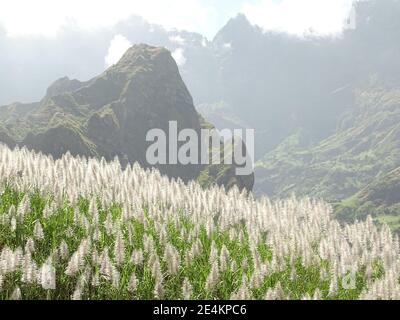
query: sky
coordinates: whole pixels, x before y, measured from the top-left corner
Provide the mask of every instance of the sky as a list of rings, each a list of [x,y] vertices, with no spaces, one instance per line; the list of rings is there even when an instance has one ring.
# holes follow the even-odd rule
[[[200,33],[211,39],[228,20],[239,12],[244,13],[253,24],[257,24],[265,29],[284,31],[294,34],[301,35],[311,30],[321,34],[328,34],[340,32],[353,0],[0,0],[0,23],[9,37],[17,37],[23,35],[37,34],[49,36],[56,36],[59,29],[66,25],[89,30],[112,25],[133,15],[140,15],[149,22],[159,24],[168,29],[176,28]]]

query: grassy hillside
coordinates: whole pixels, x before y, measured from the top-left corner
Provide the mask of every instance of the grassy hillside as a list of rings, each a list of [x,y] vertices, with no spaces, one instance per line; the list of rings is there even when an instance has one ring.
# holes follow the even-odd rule
[[[122,170],[118,161],[109,163],[92,159],[74,158],[68,154],[57,160],[22,149],[12,150],[0,145],[0,299],[237,299],[400,299],[399,240],[385,227],[378,229],[369,218],[366,222],[342,226],[332,218],[330,206],[324,202],[293,198],[283,201],[256,200],[235,188],[228,193],[215,187],[205,190],[195,183],[186,184],[163,177],[156,170],[146,171],[135,165]]]
[[[353,110],[342,118],[334,135],[314,145],[305,145],[301,131],[286,140],[281,146],[269,153],[258,163],[256,191],[274,195],[284,196],[293,193],[321,197],[330,201],[336,201],[352,196],[375,179],[384,176],[389,172],[400,166],[400,89],[372,87],[356,92],[357,103]]]
[[[355,219],[362,219],[369,215],[373,216],[379,223],[386,223],[392,227],[396,232],[400,232],[400,167],[381,178],[378,178],[355,195],[344,200],[337,205],[336,211],[339,218],[348,220]]]

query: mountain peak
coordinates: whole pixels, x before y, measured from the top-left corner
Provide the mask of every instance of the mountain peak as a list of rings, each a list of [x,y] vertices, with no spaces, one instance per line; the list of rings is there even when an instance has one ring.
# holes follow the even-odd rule
[[[217,42],[221,40],[221,39],[226,40],[236,38],[240,35],[244,35],[251,34],[255,29],[255,28],[244,14],[240,13],[235,16],[236,17],[231,18],[223,28],[219,31],[214,39]]]
[[[163,47],[153,46],[146,44],[141,43],[139,44],[135,44],[130,48],[127,51],[124,55],[129,57],[130,56],[138,54],[143,54],[152,56],[156,56],[156,55],[168,52],[168,50],[167,49]]]
[[[243,13],[238,13],[235,17],[231,18],[226,25],[225,28],[238,30],[241,29],[246,29],[253,28],[253,26],[246,16],[247,15],[241,14]]]
[[[51,84],[47,90],[45,98],[50,98],[54,96],[68,92],[71,92],[76,90],[85,84],[75,79],[72,79],[72,80],[68,77],[64,77],[57,80]]]
[[[251,24],[246,15],[242,13],[238,13],[235,17],[230,19],[230,21],[234,22],[239,23],[250,25],[251,25]]]
[[[215,183],[230,188],[235,184],[242,188],[252,189],[253,175],[246,177],[236,177],[235,167],[229,165],[223,169],[197,164],[150,164],[147,158],[147,151],[151,144],[147,137],[149,132],[156,128],[169,135],[170,122],[176,122],[178,130],[191,129],[199,133],[205,124],[193,105],[193,100],[180,75],[178,67],[170,52],[165,48],[139,44],[128,49],[119,62],[88,82],[81,82],[64,77],[53,83],[47,91],[47,96],[39,103],[16,108],[11,106],[0,114],[0,130],[3,123],[7,123],[7,132],[0,131],[0,140],[11,146],[18,144],[46,154],[50,154],[55,158],[60,158],[67,150],[73,155],[89,157],[102,157],[110,162],[116,155],[123,166],[137,162],[144,168],[156,167],[163,174],[186,181],[198,179],[205,185]]]
[[[168,57],[172,59],[171,53],[163,47],[158,47],[152,46],[145,44],[136,44],[129,48],[126,52],[121,59],[117,64],[117,66],[132,65],[136,65],[136,64],[140,65],[145,62],[154,61],[162,57]]]

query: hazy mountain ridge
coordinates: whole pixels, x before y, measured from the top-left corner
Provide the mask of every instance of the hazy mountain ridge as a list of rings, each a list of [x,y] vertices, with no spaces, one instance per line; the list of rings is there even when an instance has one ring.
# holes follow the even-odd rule
[[[400,50],[397,31],[400,26],[396,17],[400,9],[400,2],[392,0],[370,0],[357,4],[357,29],[344,29],[342,34],[331,37],[322,37],[315,35],[300,37],[291,36],[283,33],[269,32],[251,24],[244,15],[240,15],[230,21],[217,35],[212,43],[218,64],[217,80],[220,95],[216,101],[207,101],[207,97],[200,97],[207,105],[222,101],[230,108],[226,118],[232,118],[232,114],[256,130],[256,158],[259,159],[275,148],[288,137],[302,130],[310,143],[316,144],[334,134],[343,115],[351,111],[356,103],[354,91],[364,87],[369,78],[373,76],[386,84],[391,82],[399,86],[399,77],[400,65],[398,61]],[[225,125],[226,121],[222,119],[216,123],[217,127]],[[208,111],[203,107],[206,117]],[[200,96],[194,91],[194,96]],[[211,112],[210,116],[216,119]]]
[[[354,110],[345,115],[335,134],[315,145],[307,146],[301,145],[299,139],[292,139],[292,144],[285,144],[265,156],[258,164],[258,178],[256,191],[260,192],[266,190],[272,195],[278,196],[287,195],[291,193],[311,195],[334,201],[349,197],[377,177],[385,174],[400,165],[400,91],[396,89],[388,90],[376,88],[360,91],[357,95],[358,103]]]
[[[340,50],[339,39],[314,37],[302,38],[274,32],[266,32],[260,28],[251,24],[244,15],[239,15],[230,21],[217,35],[212,43],[213,48],[218,64],[216,75],[219,97],[214,101],[193,91],[198,101],[211,105],[222,101],[230,108],[226,118],[232,118],[231,113],[256,131],[256,158],[260,158],[300,128],[308,131],[310,137],[319,140],[327,137],[334,132],[336,123],[340,116],[352,103],[352,66],[347,59],[347,54]],[[221,129],[226,123],[222,118],[215,125]],[[214,115],[203,108],[205,117]]]

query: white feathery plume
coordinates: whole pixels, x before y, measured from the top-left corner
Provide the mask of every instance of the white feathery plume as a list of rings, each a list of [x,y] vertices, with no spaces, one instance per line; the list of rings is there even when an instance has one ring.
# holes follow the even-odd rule
[[[34,283],[37,279],[37,267],[33,260],[32,261],[31,252],[27,251],[24,256],[22,264],[22,275],[21,280],[23,283],[30,284]]]
[[[230,269],[232,272],[236,272],[238,270],[238,266],[236,260],[232,260],[231,262]]]
[[[71,297],[71,300],[78,301],[82,300],[82,290],[79,286],[79,284],[75,289]]]
[[[151,271],[153,278],[157,281],[161,280],[163,277],[160,262],[158,256],[154,253],[151,259],[153,262],[148,261],[151,266]]]
[[[210,253],[210,257],[209,260],[211,264],[215,262],[218,263],[218,252],[217,245],[216,247],[214,240],[211,245]]]
[[[17,227],[17,222],[15,217],[12,217],[11,220],[10,224],[10,228],[13,233],[16,231]]]
[[[122,265],[125,260],[125,246],[123,236],[121,231],[118,231],[117,234],[114,249],[114,254],[116,265],[118,266]]]
[[[101,233],[98,227],[95,227],[92,233],[92,240],[96,242],[99,242],[101,238]]]
[[[28,211],[29,207],[29,198],[25,195],[21,201],[19,205],[17,210],[16,215],[18,217],[18,221],[23,222],[26,215]]]
[[[137,290],[138,286],[138,280],[134,272],[133,272],[130,278],[128,285],[128,290],[131,294],[135,294]]]
[[[64,261],[68,259],[69,255],[69,249],[67,243],[66,244],[65,240],[62,240],[58,250],[60,258]]]
[[[10,256],[9,272],[12,272],[10,273],[17,271],[21,264],[22,264],[23,258],[23,251],[20,247],[16,248],[14,252],[11,252]]]
[[[120,281],[120,274],[115,266],[112,265],[112,286],[116,289],[120,288],[119,287]]]
[[[107,235],[111,236],[113,234],[114,228],[113,221],[110,211],[107,215],[104,227],[106,227],[105,228]]]
[[[264,278],[264,275],[261,269],[260,270],[256,269],[255,269],[252,276],[250,281],[250,285],[252,289],[255,289],[261,286],[263,282]]]
[[[43,289],[48,290],[55,290],[56,288],[56,271],[54,267],[52,265],[50,260],[48,259],[43,265],[41,268],[41,285]]]
[[[101,261],[98,251],[95,249],[93,249],[92,252],[92,262],[94,266],[99,266],[101,265]]]
[[[308,301],[313,300],[309,294],[307,292],[302,298],[301,300],[304,301]]]
[[[35,252],[35,244],[33,239],[32,238],[28,238],[27,242],[26,240],[25,249],[25,253],[31,253],[31,254]]]
[[[74,211],[74,223],[75,225],[79,225],[80,223],[80,218],[81,214],[80,213],[79,208],[75,208]]]
[[[161,300],[164,298],[164,294],[165,294],[164,288],[161,280],[157,280],[155,286],[154,291],[154,295],[156,299]]]
[[[89,234],[90,228],[90,224],[88,219],[83,215],[80,216],[79,224],[85,231],[87,236],[88,232]]]
[[[243,276],[241,285],[237,292],[232,295],[231,300],[250,300],[252,297],[252,295],[249,289],[247,284],[247,280],[245,276]]]
[[[334,275],[331,280],[331,282],[329,288],[329,294],[331,297],[336,295],[338,291],[338,282],[336,277]]]
[[[96,288],[97,287],[100,285],[100,280],[99,273],[97,272],[92,275],[91,285]]]
[[[230,255],[228,250],[225,245],[224,245],[221,250],[219,262],[220,263],[219,267],[221,272],[223,272],[227,270],[229,265],[230,259]]]
[[[132,252],[131,260],[132,264],[136,266],[140,266],[143,265],[144,259],[143,251],[141,250],[136,250]]]
[[[280,282],[278,282],[274,288],[269,288],[267,291],[265,298],[265,300],[283,300],[285,297],[285,295]]]
[[[323,299],[322,295],[321,290],[317,288],[314,293],[313,298],[313,300],[319,301]]]
[[[85,262],[85,257],[89,254],[90,246],[90,242],[88,239],[84,239],[79,246],[70,259],[68,265],[66,269],[65,274],[69,276],[73,276],[77,274],[83,266]]]
[[[40,222],[38,221],[37,220],[34,226],[34,234],[33,232],[34,237],[36,240],[40,240],[44,239],[44,234],[42,226]]]
[[[218,284],[219,278],[219,273],[218,264],[216,263],[215,262],[212,266],[211,270],[206,280],[205,289],[209,292],[213,292],[215,288]]]
[[[190,282],[186,277],[183,282],[182,289],[182,295],[184,300],[190,300],[192,298],[193,294],[193,288]]]
[[[6,216],[9,218],[16,216],[17,211],[15,206],[13,205],[11,205],[8,211],[8,214]]]
[[[108,248],[105,248],[102,253],[100,259],[100,271],[101,275],[107,279],[107,280],[111,280],[112,278],[113,267],[112,264],[111,260],[109,257]]]
[[[98,210],[96,200],[95,198],[92,198],[89,205],[89,216],[91,216],[92,227],[93,226],[98,226],[99,222],[100,219]]]
[[[166,246],[165,252],[164,254],[164,258],[167,263],[168,271],[170,275],[175,275],[178,273],[178,269],[180,264],[180,257],[179,253],[176,249],[175,247],[168,243]]]
[[[16,287],[13,292],[10,298],[12,300],[20,300],[22,299],[22,295],[21,290],[19,287]]]
[[[49,219],[54,213],[55,212],[55,208],[48,203],[47,203],[43,210],[43,216],[45,219]]]

